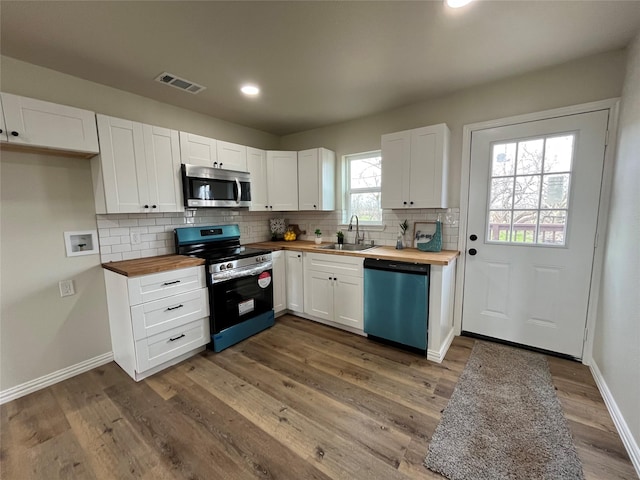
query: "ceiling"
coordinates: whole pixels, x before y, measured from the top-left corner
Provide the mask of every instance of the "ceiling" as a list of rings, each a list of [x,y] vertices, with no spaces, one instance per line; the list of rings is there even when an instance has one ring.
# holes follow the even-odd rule
[[[640,28],[640,0],[570,1],[513,0],[509,1],[480,1],[458,10],[451,10],[440,1],[231,1],[0,1],[0,52],[4,55],[278,135],[284,135],[357,118],[437,96],[466,87],[626,46]],[[154,82],[154,78],[166,71],[208,87],[197,96]],[[263,89],[259,98],[247,99],[238,91],[242,82],[254,82]]]

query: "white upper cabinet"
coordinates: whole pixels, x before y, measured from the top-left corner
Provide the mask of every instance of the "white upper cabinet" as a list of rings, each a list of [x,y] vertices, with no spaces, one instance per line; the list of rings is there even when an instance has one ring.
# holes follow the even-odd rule
[[[2,107],[4,118],[3,133],[1,139],[9,144],[81,153],[95,154],[99,152],[95,113],[90,111],[1,92]]]
[[[383,135],[382,140],[382,169],[381,202],[382,208],[447,208],[448,159],[450,131],[445,123],[437,125]]]
[[[285,151],[267,151],[267,181],[268,203],[269,211],[298,211],[298,169],[297,152]]]
[[[329,211],[335,209],[335,153],[325,148],[316,148],[298,152],[298,182],[299,210],[322,210]]]
[[[157,205],[157,210],[161,212],[176,212],[184,210],[182,193],[180,151],[179,146],[179,139],[177,131],[150,125],[143,125],[146,164],[149,189],[149,203]]]
[[[178,132],[176,131],[102,115],[97,115],[98,127],[102,151],[92,162],[97,213],[147,213],[183,211],[181,188],[180,163]]]
[[[217,155],[218,167],[221,168],[245,172],[247,171],[247,147],[245,146],[218,140],[217,143]]]
[[[247,147],[247,170],[250,174],[251,178],[251,204],[248,210],[255,211],[269,211],[268,191],[267,180],[267,168],[266,151],[250,147]]]
[[[184,132],[179,132],[180,140],[181,163],[211,167],[218,166],[217,141],[210,138]]]

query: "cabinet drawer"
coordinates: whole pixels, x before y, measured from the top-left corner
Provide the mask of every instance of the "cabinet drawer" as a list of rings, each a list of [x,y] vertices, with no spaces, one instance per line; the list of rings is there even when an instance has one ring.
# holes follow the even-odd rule
[[[187,324],[138,341],[136,342],[137,372],[140,373],[169,361],[174,358],[206,344],[210,341],[208,318],[203,318]]]
[[[311,269],[320,272],[324,272],[333,274],[337,276],[342,275],[347,275],[361,277],[363,276],[363,258],[344,255],[318,254],[314,253],[305,253],[304,262],[304,269]]]
[[[139,340],[188,323],[209,315],[208,300],[208,288],[203,288],[131,307],[131,314],[133,327],[134,339]]]
[[[130,305],[137,305],[143,303],[202,288],[206,286],[203,266],[198,266],[130,278],[128,281],[129,299]]]

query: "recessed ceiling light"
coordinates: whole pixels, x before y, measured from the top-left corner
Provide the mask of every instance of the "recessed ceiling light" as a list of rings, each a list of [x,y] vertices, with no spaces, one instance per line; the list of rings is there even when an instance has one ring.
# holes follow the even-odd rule
[[[464,6],[470,3],[473,0],[446,0],[446,3],[449,7],[454,8],[459,8]]]
[[[249,96],[256,96],[260,93],[260,89],[257,86],[253,85],[245,85],[241,87],[241,92],[246,95]]]

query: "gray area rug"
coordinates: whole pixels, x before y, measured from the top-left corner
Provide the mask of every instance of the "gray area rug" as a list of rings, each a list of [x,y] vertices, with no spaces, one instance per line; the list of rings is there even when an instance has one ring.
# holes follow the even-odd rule
[[[472,353],[432,438],[424,465],[452,480],[507,479],[584,479],[582,467],[553,385],[547,361],[543,355],[499,344],[476,341]]]

